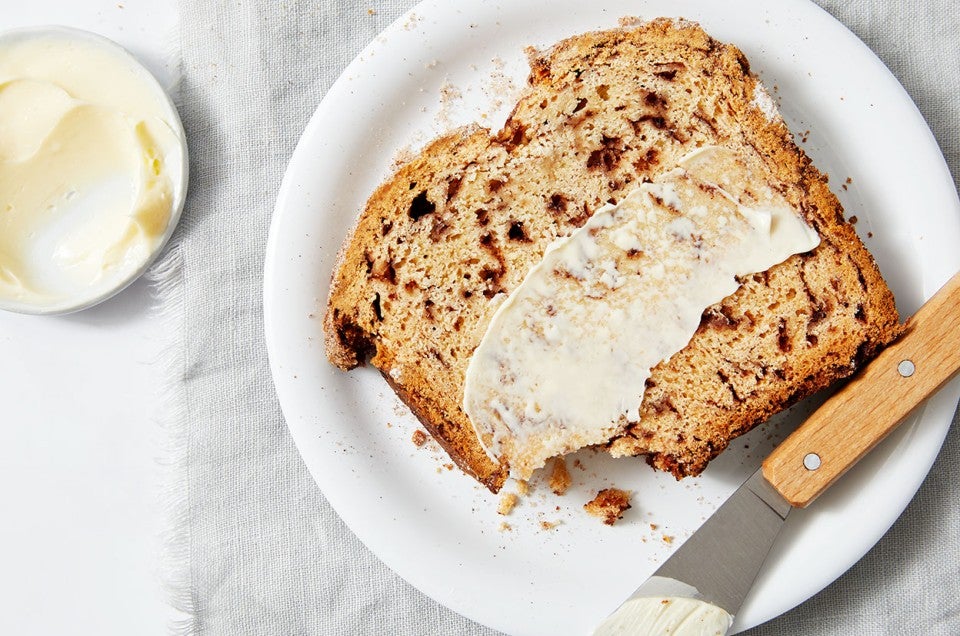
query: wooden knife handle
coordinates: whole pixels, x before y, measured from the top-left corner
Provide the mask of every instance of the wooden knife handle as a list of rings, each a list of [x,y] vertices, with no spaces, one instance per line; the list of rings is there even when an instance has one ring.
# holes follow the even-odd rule
[[[907,321],[904,335],[885,349],[864,369],[825,403],[769,455],[763,464],[763,476],[795,507],[805,507],[894,429],[911,411],[952,377],[960,367],[960,273],[957,273]]]

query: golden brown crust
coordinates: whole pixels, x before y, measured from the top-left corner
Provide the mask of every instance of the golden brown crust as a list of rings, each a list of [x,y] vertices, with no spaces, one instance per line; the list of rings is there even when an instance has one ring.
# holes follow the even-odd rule
[[[796,145],[783,122],[764,108],[764,94],[740,50],[714,41],[695,24],[661,19],[643,25],[575,36],[531,57],[530,85],[500,132],[467,126],[433,142],[375,191],[341,252],[332,283],[324,326],[329,361],[347,370],[368,358],[461,468],[496,492],[507,472],[485,454],[460,406],[466,367],[501,294],[514,290],[551,241],[582,225],[594,210],[609,201],[618,201],[637,184],[669,167],[695,147],[716,144],[735,149],[802,211],[823,240],[819,247],[747,280],[738,292],[705,312],[701,327],[685,349],[654,369],[641,412],[641,422],[609,446],[614,455],[646,455],[654,466],[680,476],[698,474],[731,440],[797,400],[849,374],[899,333],[899,321],[890,292],[822,176]]]

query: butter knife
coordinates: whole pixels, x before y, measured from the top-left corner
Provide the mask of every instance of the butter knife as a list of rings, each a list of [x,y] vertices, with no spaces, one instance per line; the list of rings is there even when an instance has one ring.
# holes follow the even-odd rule
[[[828,400],[766,458],[760,467],[651,577],[593,632],[595,636],[630,635],[656,636],[662,634],[723,636],[729,629],[791,509],[806,507],[886,436],[913,410],[960,370],[960,273],[956,274],[906,322],[904,335],[881,352],[871,363]]]

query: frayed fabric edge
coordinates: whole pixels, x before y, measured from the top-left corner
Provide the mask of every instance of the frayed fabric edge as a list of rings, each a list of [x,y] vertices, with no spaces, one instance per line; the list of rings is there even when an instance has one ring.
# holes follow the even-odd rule
[[[191,559],[191,529],[189,467],[189,448],[190,432],[187,402],[184,388],[185,372],[185,296],[181,242],[187,219],[182,218],[163,256],[144,274],[149,284],[166,338],[158,360],[163,380],[161,391],[162,412],[159,417],[160,436],[158,463],[161,475],[160,505],[164,520],[160,535],[160,577],[163,593],[172,612],[169,625],[170,632],[177,636],[191,636],[200,632],[197,597],[194,590]],[[165,90],[179,109],[181,105],[181,85],[183,74],[183,61],[179,23],[168,35],[163,54],[166,66],[172,70],[172,80]]]
[[[161,433],[158,462],[162,476],[161,507],[164,518],[164,526],[160,533],[161,557],[160,575],[166,600],[175,613],[170,625],[171,632],[179,636],[188,636],[199,633],[197,606],[193,585],[191,563],[190,497],[188,476],[190,435],[186,398],[182,390],[185,371],[183,340],[184,307],[183,260],[179,245],[171,245],[167,252],[149,271],[146,276],[159,309],[161,324],[168,339],[162,348],[159,361],[164,379],[161,397],[163,412],[159,418]]]

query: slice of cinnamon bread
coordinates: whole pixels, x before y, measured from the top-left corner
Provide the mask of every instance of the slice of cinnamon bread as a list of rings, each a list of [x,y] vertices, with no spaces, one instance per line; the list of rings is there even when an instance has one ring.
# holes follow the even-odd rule
[[[532,56],[529,86],[500,132],[467,126],[433,142],[374,192],[343,248],[333,278],[324,325],[328,359],[345,370],[369,360],[463,470],[497,492],[509,469],[489,459],[461,407],[466,368],[500,300],[516,288],[553,240],[574,231],[605,203],[620,201],[640,184],[669,169],[693,149],[709,145],[731,148],[800,212],[822,239],[818,247],[744,280],[736,292],[704,312],[701,325],[687,346],[652,370],[640,411],[640,420],[608,445],[615,455],[646,455],[652,465],[680,477],[697,474],[735,438],[786,406],[850,374],[900,332],[894,300],[872,258],[847,222],[825,179],[798,147],[739,49],[715,41],[693,22],[660,19],[637,26],[575,36]]]

